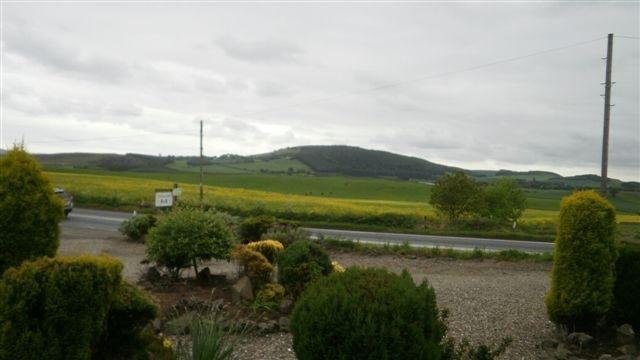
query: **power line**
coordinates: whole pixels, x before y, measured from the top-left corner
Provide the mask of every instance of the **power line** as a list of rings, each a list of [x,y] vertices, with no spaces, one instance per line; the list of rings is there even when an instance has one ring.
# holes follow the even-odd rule
[[[618,38],[622,38],[631,39],[640,40],[640,37],[630,36],[618,35],[614,35],[614,37]]]
[[[605,39],[607,37],[600,37],[593,39],[574,43],[558,47],[551,48],[513,57],[503,59],[461,69],[423,76],[412,79],[390,83],[369,88],[349,91],[299,102],[287,105],[250,112],[231,114],[230,117],[239,117],[255,115],[275,111],[312,104],[319,102],[331,100],[347,96],[372,92],[390,89],[413,83],[415,83],[473,71],[508,63],[546,54],[564,50],[584,45]],[[112,137],[106,137],[87,139],[65,139],[48,141],[30,142],[30,144],[38,144],[68,142],[80,142],[110,140],[114,140],[127,138],[155,136],[161,134],[183,136],[193,136],[197,134],[190,133],[162,132],[150,131],[150,134],[143,134]]]
[[[523,55],[504,59],[466,68],[462,69],[424,76],[409,80],[396,82],[365,89],[349,91],[334,95],[310,100],[289,105],[256,111],[237,114],[230,116],[248,116],[300,106],[323,101],[330,100],[346,96],[388,89],[422,81],[435,79],[457,74],[462,73],[469,72],[485,68],[502,64],[521,60],[532,57],[576,47],[591,43],[605,39],[607,37],[601,37],[594,39],[575,43],[559,47],[538,51]]]

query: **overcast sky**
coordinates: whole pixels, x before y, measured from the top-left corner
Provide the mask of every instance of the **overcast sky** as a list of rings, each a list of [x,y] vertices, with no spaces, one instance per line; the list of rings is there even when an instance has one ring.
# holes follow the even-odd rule
[[[607,33],[639,37],[639,3],[421,3],[275,3],[253,4],[209,3],[130,3],[2,4],[2,142],[4,146],[23,139],[31,152],[102,152],[188,155],[198,153],[198,120],[205,120],[205,155],[255,154],[289,146],[316,144],[347,144],[416,156],[439,163],[473,169],[551,170],[566,175],[598,172],[601,156],[604,66]],[[635,39],[614,39],[613,88],[609,175],[628,180],[640,181],[639,41]],[[600,38],[588,43],[517,60],[460,72],[481,65]]]

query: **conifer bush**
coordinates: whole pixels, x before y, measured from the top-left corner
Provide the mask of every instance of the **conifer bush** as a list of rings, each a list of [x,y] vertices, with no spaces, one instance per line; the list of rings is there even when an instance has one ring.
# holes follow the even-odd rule
[[[253,286],[257,289],[261,288],[270,281],[272,273],[275,270],[273,266],[264,255],[257,251],[250,250],[246,245],[237,245],[235,249],[230,253],[230,257],[236,260],[241,267],[243,271],[251,280]]]
[[[27,359],[69,360],[89,359],[103,332],[105,319],[121,283],[122,264],[116,259],[106,256],[82,256],[77,257],[42,258],[34,261],[25,261],[21,266],[7,270],[0,280],[0,360]]]
[[[594,191],[580,191],[562,199],[558,229],[556,238],[550,290],[546,298],[546,306],[549,317],[553,322],[567,326],[571,329],[582,329],[587,330],[598,325],[609,311],[613,300],[614,269],[617,253],[614,237],[616,223],[614,207]]]
[[[307,284],[322,277],[332,272],[333,267],[327,252],[319,245],[311,241],[305,240],[301,240],[295,242],[283,250],[278,257],[278,280],[295,298],[303,291]]]
[[[282,251],[284,248],[283,244],[278,241],[274,240],[268,239],[254,242],[247,243],[247,249],[259,252],[266,257],[271,264],[275,264],[277,257],[278,253]]]
[[[16,146],[0,157],[0,275],[9,267],[16,266],[26,260],[33,260],[42,256],[55,256],[59,243],[59,229],[58,224],[64,217],[64,206],[62,200],[56,196],[49,181],[44,175],[40,166],[36,160],[21,147]]]
[[[291,315],[291,331],[293,335],[293,345],[297,358],[301,360],[328,359],[422,359],[440,360],[443,349],[442,341],[445,331],[437,306],[434,291],[426,281],[417,286],[407,271],[399,275],[380,269],[365,269],[352,267],[341,273],[334,273],[308,286],[298,299]]]
[[[614,303],[612,309],[612,319],[618,324],[622,324],[627,323],[631,324],[636,331],[640,331],[640,247],[634,247],[630,245],[626,245],[620,248],[619,257],[616,262],[616,277],[614,289]]]
[[[276,218],[272,216],[266,216],[262,216],[248,217],[241,222],[240,227],[240,237],[244,243],[260,240],[263,234],[264,234],[272,227],[276,224]]]

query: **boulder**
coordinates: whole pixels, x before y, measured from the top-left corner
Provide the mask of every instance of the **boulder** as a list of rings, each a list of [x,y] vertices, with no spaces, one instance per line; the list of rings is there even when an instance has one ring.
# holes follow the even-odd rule
[[[288,314],[291,312],[293,305],[293,303],[291,299],[285,299],[280,303],[280,307],[279,309],[280,313],[284,314]]]
[[[612,355],[608,354],[603,354],[598,357],[598,360],[612,360],[614,359]]]
[[[631,325],[628,324],[624,324],[622,325],[616,329],[617,339],[620,344],[632,344],[635,338],[635,333]]]
[[[580,332],[576,332],[568,335],[567,340],[571,343],[576,345],[582,348],[590,346],[593,342],[593,337],[585,333]]]
[[[635,345],[631,344],[627,344],[619,347],[617,349],[618,352],[624,355],[636,355],[637,353],[637,351]]]
[[[205,267],[198,272],[196,277],[198,281],[204,282],[207,283],[211,280],[211,273],[209,267]]]
[[[553,339],[544,339],[540,344],[540,348],[545,349],[543,350],[555,349],[558,347],[559,343],[557,340]]]
[[[563,345],[565,344],[559,344],[559,345],[553,354],[554,354],[554,359],[559,360],[566,360],[572,355],[574,355]]]
[[[281,316],[278,321],[278,323],[280,330],[285,331],[289,331],[289,318],[286,316]]]
[[[154,283],[158,281],[162,278],[162,274],[160,272],[155,266],[150,266],[144,274],[144,280],[145,280],[151,283]]]
[[[247,276],[243,276],[231,287],[232,299],[233,303],[239,303],[243,301],[249,301],[253,300],[253,292],[252,285],[250,280]]]

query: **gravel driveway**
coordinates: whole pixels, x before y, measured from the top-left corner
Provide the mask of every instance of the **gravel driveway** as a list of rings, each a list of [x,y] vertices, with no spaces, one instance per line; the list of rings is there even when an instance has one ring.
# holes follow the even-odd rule
[[[406,267],[417,282],[427,278],[436,291],[439,306],[450,309],[449,327],[451,335],[457,338],[467,337],[474,342],[496,343],[506,336],[512,337],[513,341],[503,358],[508,359],[535,359],[539,354],[534,346],[551,333],[552,324],[547,321],[543,300],[549,286],[549,264],[464,260],[408,258],[391,255],[375,256],[339,252],[330,254],[332,258],[345,266],[384,267],[397,273]],[[126,241],[118,233],[103,230],[63,228],[59,253],[73,255],[83,253],[108,253],[124,261],[124,277],[135,282],[143,268],[140,262],[144,257],[144,245]],[[252,336],[247,338],[236,354],[236,359],[295,359],[291,347],[291,336],[287,332],[263,336]],[[235,268],[223,261],[209,264],[213,273],[227,273]]]

